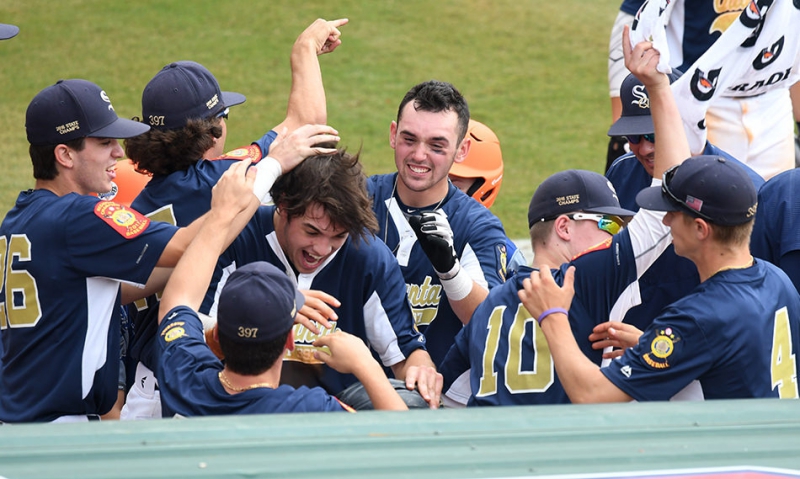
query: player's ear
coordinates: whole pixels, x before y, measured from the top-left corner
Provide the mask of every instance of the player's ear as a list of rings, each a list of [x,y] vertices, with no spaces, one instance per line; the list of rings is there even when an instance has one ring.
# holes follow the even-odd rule
[[[471,139],[469,135],[466,135],[464,139],[461,142],[456,153],[454,160],[455,163],[460,163],[464,161],[468,155],[471,145]]]
[[[703,240],[711,236],[711,226],[706,221],[701,218],[693,218],[693,225],[696,237],[700,240]]]
[[[56,162],[65,168],[72,168],[74,164],[72,157],[72,150],[67,146],[63,144],[58,144],[54,149],[54,154]]]
[[[397,129],[398,126],[396,121],[392,121],[390,127],[390,145],[392,149],[395,149],[396,145],[396,141]]]
[[[570,220],[566,215],[560,215],[554,220],[553,229],[554,234],[564,241],[569,241],[571,237]]]

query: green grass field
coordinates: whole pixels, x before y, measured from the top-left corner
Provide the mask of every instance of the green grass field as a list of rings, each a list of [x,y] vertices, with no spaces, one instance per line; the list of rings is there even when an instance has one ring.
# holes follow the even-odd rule
[[[19,191],[33,185],[24,127],[25,107],[37,92],[61,78],[86,78],[105,88],[120,116],[131,117],[141,114],[140,97],[144,85],[165,63],[188,59],[202,63],[216,75],[223,89],[247,94],[247,102],[231,111],[228,148],[248,143],[284,118],[290,81],[289,52],[295,37],[316,18],[350,18],[343,30],[343,45],[333,54],[320,57],[327,92],[329,123],[339,130],[344,144],[352,150],[360,148],[368,173],[386,173],[395,169],[387,134],[402,95],[416,83],[432,78],[452,82],[469,100],[472,117],[490,126],[500,138],[506,168],[501,194],[493,208],[512,237],[525,237],[527,204],[537,185],[551,173],[568,167],[603,171],[610,114],[606,76],[607,38],[620,0],[546,2],[510,0],[420,1],[282,1],[136,0],[128,2],[107,0],[4,0],[0,6],[0,22],[19,25],[22,32],[14,39],[0,43],[0,142],[4,146],[0,163],[0,209],[10,210]]]

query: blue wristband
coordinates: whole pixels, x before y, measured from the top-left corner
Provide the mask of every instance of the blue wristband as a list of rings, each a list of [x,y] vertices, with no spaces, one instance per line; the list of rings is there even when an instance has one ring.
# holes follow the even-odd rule
[[[563,314],[568,316],[568,312],[566,309],[559,307],[554,307],[556,308],[551,308],[546,310],[536,319],[539,325],[541,326],[542,321],[548,316],[555,313],[563,313]]]

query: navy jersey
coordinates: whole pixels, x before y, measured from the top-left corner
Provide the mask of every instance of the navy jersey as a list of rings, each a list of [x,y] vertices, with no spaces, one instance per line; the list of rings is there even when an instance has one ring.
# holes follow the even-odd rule
[[[221,384],[218,376],[224,367],[205,343],[202,323],[195,312],[186,306],[179,306],[169,311],[159,328],[158,344],[160,349],[160,357],[156,373],[160,389],[163,416],[168,418],[176,415],[189,416],[310,412],[345,411],[339,401],[320,388],[295,388],[285,385],[275,388],[257,388],[230,395]]]
[[[624,300],[625,306],[620,308],[612,319],[626,322],[644,330],[665,306],[684,296],[693,290],[701,282],[696,267],[690,260],[676,255],[671,244],[664,253],[626,294]],[[639,208],[634,199],[640,190],[650,186],[652,179],[633,153],[628,153],[615,160],[605,175],[615,188],[622,207],[637,212]],[[703,155],[719,155],[743,168],[758,190],[764,183],[763,178],[751,168],[710,143],[706,143]]]
[[[800,218],[800,170],[792,169],[775,176],[765,183],[758,193],[758,209],[751,238],[751,253],[755,256],[766,260],[778,266],[785,271],[800,292],[800,235],[797,230],[800,226],[794,226]]]
[[[478,306],[469,323],[457,336],[441,367],[446,390],[453,381],[466,370],[470,368],[471,395],[468,406],[488,405],[545,404],[570,402],[557,377],[546,339],[538,325],[521,303],[517,295],[523,281],[534,270],[524,266],[508,282],[490,291],[489,296]],[[660,216],[648,212],[646,222],[643,214],[639,213],[630,227],[601,244],[591,249],[552,272],[557,284],[562,284],[564,274],[570,265],[575,265],[575,294],[570,309],[569,319],[572,331],[584,355],[600,366],[603,352],[592,349],[588,337],[595,325],[605,322],[617,298],[657,257],[671,239],[663,225],[659,227]],[[646,226],[652,235],[642,234]],[[639,239],[632,240],[632,231]]]
[[[797,376],[800,342],[800,296],[784,273],[768,262],[757,260],[750,268],[726,270],[719,272],[698,286],[693,293],[669,306],[642,335],[638,345],[625,351],[624,355],[602,371],[611,382],[636,400],[666,400],[694,380],[699,380],[705,399],[762,398],[767,397],[798,398]]]
[[[215,160],[201,159],[186,170],[177,171],[165,176],[154,176],[131,204],[133,208],[146,214],[152,219],[178,226],[186,226],[210,210],[213,187],[234,162],[247,158],[256,162],[263,158],[277,135],[275,131],[270,131],[252,144],[232,151]],[[135,334],[130,345],[129,354],[132,359],[141,362],[151,370],[155,370],[156,360],[156,348],[153,340],[157,327],[158,295],[153,295],[130,306],[130,315],[134,318]]]
[[[120,351],[120,281],[143,285],[177,228],[153,222],[131,209],[115,203],[73,193],[60,197],[47,190],[29,190],[21,193],[0,227],[0,239],[6,274],[0,297],[6,298],[0,318],[4,354],[0,373],[0,420],[8,422],[49,421],[65,415],[104,414],[110,410],[117,398]]]
[[[373,206],[380,229],[378,235],[394,254],[404,277],[409,301],[412,307],[416,326],[426,337],[428,350],[435,364],[439,365],[462,325],[447,300],[439,278],[417,240],[416,236],[407,220],[408,215],[420,214],[421,210],[404,206],[393,193],[398,173],[370,176],[367,187],[373,199]],[[507,239],[501,223],[488,209],[450,184],[448,194],[439,208],[444,212],[453,231],[454,247],[461,265],[477,283],[488,289],[502,284],[505,279],[508,255],[506,243]]]
[[[424,349],[425,338],[414,329],[413,317],[407,299],[402,275],[396,262],[385,244],[370,235],[366,241],[351,237],[313,273],[297,275],[279,245],[273,222],[274,206],[262,206],[234,242],[219,258],[218,266],[200,312],[216,316],[216,302],[227,278],[238,266],[257,261],[266,261],[285,271],[290,278],[294,279],[299,289],[318,290],[326,292],[339,300],[342,306],[335,309],[339,321],[332,321],[333,330],[341,330],[359,337],[366,342],[386,367],[402,362],[416,349]],[[294,328],[295,349],[287,353],[284,363],[282,382],[294,385],[322,385],[330,394],[337,394],[356,381],[355,376],[339,373],[313,357],[314,349],[311,345],[318,337],[297,323]],[[333,331],[321,328],[321,334],[327,334]]]

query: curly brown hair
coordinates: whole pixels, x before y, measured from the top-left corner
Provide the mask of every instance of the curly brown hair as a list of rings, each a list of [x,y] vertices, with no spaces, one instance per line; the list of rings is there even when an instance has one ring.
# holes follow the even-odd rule
[[[188,119],[186,126],[180,129],[163,131],[152,129],[141,135],[125,140],[125,152],[140,173],[149,173],[155,176],[165,176],[177,171],[186,170],[203,158],[204,153],[214,145],[214,139],[222,137],[222,128],[220,118]]]
[[[278,178],[271,190],[271,195],[275,204],[287,214],[288,218],[302,217],[310,206],[314,203],[321,205],[335,226],[345,229],[351,236],[364,240],[378,232],[378,224],[372,208],[372,202],[366,188],[367,179],[359,159],[359,152],[353,155],[349,154],[343,149],[339,149],[334,153],[309,157],[292,170]]]

